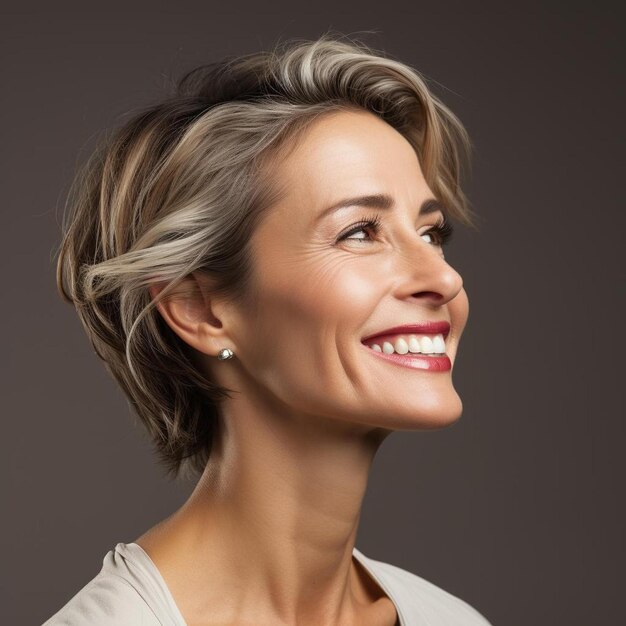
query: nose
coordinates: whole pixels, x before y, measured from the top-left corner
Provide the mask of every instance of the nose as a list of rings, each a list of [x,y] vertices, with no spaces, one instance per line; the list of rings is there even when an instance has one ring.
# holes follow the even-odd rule
[[[413,239],[402,248],[399,254],[398,276],[403,277],[396,287],[396,296],[401,299],[412,298],[434,306],[441,306],[453,299],[463,289],[463,280],[460,274],[446,261],[440,248],[424,241],[421,237],[417,236],[417,242]]]

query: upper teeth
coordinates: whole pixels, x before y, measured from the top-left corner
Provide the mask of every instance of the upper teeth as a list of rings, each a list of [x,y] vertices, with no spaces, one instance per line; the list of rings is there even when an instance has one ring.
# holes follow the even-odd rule
[[[445,342],[442,334],[432,336],[424,335],[407,335],[397,337],[393,342],[387,341],[382,342],[382,345],[374,343],[370,345],[370,349],[388,354],[396,353],[400,354],[413,353],[445,353],[446,349]]]

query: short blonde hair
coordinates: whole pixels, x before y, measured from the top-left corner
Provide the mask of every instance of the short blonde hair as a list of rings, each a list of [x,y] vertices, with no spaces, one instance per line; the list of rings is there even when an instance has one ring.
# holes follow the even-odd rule
[[[280,193],[271,174],[281,146],[290,144],[315,119],[327,112],[354,108],[374,113],[400,132],[416,151],[427,183],[452,218],[473,226],[472,211],[460,185],[463,165],[469,165],[471,142],[461,122],[429,89],[417,70],[349,38],[327,34],[314,41],[292,40],[278,44],[270,51],[232,58],[196,68],[180,79],[173,94],[135,115],[109,137],[104,138],[74,180],[68,197],[57,264],[57,285],[61,295],[75,307],[96,352],[119,384],[151,437],[162,464],[172,476],[200,474],[208,461],[218,428],[218,404],[233,391],[216,385],[200,372],[192,350],[167,325],[154,305],[162,298],[173,297],[175,287],[193,272],[202,272],[214,281],[214,292],[246,305],[253,291],[250,281],[252,262],[247,244],[263,212],[275,203]],[[150,298],[149,286],[165,281],[168,286],[154,299]]]

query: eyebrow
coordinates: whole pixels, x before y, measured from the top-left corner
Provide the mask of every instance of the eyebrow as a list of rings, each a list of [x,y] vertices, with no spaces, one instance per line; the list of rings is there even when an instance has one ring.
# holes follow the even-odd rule
[[[318,216],[318,220],[326,216],[331,213],[344,208],[360,206],[363,207],[381,209],[391,209],[394,205],[394,200],[389,194],[372,194],[343,199],[327,208]],[[419,216],[430,214],[438,211],[445,212],[445,208],[438,199],[432,197],[425,200],[422,204],[419,211]]]

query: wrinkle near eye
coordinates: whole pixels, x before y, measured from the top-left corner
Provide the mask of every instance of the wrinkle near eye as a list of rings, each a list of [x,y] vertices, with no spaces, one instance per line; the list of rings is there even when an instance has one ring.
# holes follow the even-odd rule
[[[327,254],[322,256],[309,257],[315,259],[315,263],[310,263],[310,269],[306,271],[307,281],[310,279],[315,283],[322,287],[327,287],[330,281],[334,280],[344,272],[345,272],[346,260],[336,255]]]

